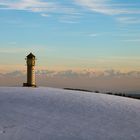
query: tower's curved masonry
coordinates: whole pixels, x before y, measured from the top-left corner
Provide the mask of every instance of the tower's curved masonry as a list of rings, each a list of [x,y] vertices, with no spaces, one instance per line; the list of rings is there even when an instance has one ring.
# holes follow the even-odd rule
[[[31,52],[26,58],[27,68],[27,83],[24,83],[23,86],[32,87],[36,87],[35,76],[35,59],[36,61],[35,54],[34,56]]]

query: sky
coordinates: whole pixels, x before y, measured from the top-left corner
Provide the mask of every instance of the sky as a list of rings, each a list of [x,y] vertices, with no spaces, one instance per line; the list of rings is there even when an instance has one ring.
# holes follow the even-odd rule
[[[38,69],[69,70],[67,69],[76,70],[92,69],[101,70],[110,69],[124,71],[140,70],[140,58],[139,54],[140,50],[140,0],[69,0],[5,0],[0,0],[0,71],[5,71],[23,69],[25,66],[25,61],[24,59],[29,52],[33,52],[37,58],[37,65]]]
[[[0,82],[0,86],[11,85],[22,85],[23,81],[26,82],[26,63],[25,58],[31,51],[36,57],[36,74],[39,85],[59,87],[68,87],[83,88],[93,90],[108,90],[133,91],[140,91],[139,85],[140,81],[140,4],[140,0],[61,0],[0,0]]]

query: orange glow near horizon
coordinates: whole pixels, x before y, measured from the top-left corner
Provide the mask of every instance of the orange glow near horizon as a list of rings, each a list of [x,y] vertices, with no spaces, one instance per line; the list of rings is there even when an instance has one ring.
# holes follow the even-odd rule
[[[98,67],[100,66],[96,67],[84,67],[86,68],[80,67],[76,67],[60,66],[37,66],[35,67],[36,71],[38,70],[42,70],[57,71],[64,71],[71,70],[77,72],[86,71],[84,70],[89,71],[98,72],[107,70],[111,70],[118,71],[126,73],[132,71],[140,71],[140,68],[128,67],[118,67],[108,68]],[[26,65],[1,65],[0,68],[0,73],[5,73],[15,71],[22,71],[26,72]]]

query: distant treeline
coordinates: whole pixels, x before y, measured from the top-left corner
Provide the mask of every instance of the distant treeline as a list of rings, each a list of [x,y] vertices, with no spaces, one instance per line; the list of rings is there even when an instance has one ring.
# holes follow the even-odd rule
[[[63,88],[66,90],[74,90],[79,91],[90,92],[94,92],[90,90],[80,89],[75,88],[77,89],[73,88]]]
[[[63,88],[66,90],[73,90],[78,91],[91,92],[104,94],[113,95],[125,97],[137,99],[140,99],[140,94],[135,94],[121,93],[120,92],[118,93],[109,92],[103,93],[102,92],[95,90],[97,91],[93,91],[84,89],[70,88]]]
[[[108,93],[104,93],[106,94],[120,96],[127,97],[136,99],[140,99],[140,94],[134,94],[122,93],[118,93],[106,92]]]

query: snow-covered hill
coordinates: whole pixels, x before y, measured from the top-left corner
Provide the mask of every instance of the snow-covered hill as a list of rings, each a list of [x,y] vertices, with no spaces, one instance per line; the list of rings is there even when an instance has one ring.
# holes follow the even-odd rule
[[[131,99],[127,98],[101,94],[97,93],[91,93],[76,91],[70,91],[58,89],[48,88],[13,88],[1,87],[0,90],[0,140],[136,140],[140,139],[140,100]]]

